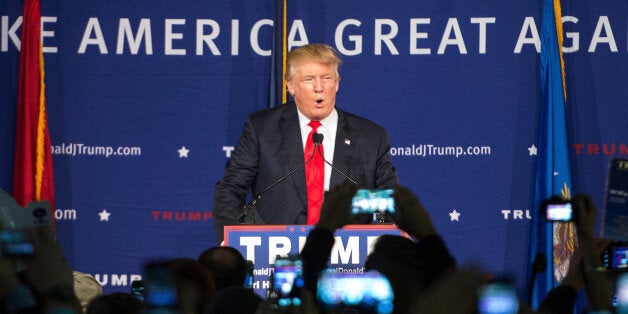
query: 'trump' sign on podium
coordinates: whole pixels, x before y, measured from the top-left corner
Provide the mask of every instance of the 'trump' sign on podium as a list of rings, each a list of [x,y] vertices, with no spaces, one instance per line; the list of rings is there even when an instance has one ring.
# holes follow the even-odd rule
[[[266,290],[270,287],[270,279],[273,273],[273,266],[276,258],[298,255],[305,244],[307,236],[313,226],[299,225],[273,225],[271,226],[225,226],[225,245],[233,247],[242,253],[245,259],[253,261],[255,265],[253,287],[259,295],[266,296]],[[332,250],[329,262],[329,266],[340,272],[359,273],[364,272],[364,263],[371,250],[373,244],[381,234],[406,235],[403,231],[392,225],[350,225],[338,230],[335,234],[335,243]]]

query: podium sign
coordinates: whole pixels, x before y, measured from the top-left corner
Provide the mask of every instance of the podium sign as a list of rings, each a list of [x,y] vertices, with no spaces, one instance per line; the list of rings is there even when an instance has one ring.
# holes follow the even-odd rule
[[[270,288],[270,280],[273,273],[275,258],[298,255],[305,244],[308,233],[315,226],[303,225],[252,225],[250,226],[225,226],[225,245],[233,247],[242,253],[245,259],[253,261],[255,266],[254,271],[253,287],[260,296],[265,297],[267,289]],[[405,235],[407,234],[393,225],[350,225],[338,230],[335,234],[335,243],[332,250],[328,266],[335,268],[340,272],[351,273],[364,273],[364,265],[367,255],[371,252],[372,245],[381,234]]]

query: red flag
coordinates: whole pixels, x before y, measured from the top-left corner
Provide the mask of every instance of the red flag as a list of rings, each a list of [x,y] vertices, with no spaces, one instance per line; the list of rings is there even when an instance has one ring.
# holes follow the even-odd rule
[[[41,37],[41,20],[39,0],[25,0],[24,5],[21,38],[19,80],[18,85],[17,124],[14,167],[13,196],[20,205],[26,207],[30,201],[46,200],[50,202],[51,207],[54,211],[54,187],[51,146],[48,128],[44,90],[44,70]]]

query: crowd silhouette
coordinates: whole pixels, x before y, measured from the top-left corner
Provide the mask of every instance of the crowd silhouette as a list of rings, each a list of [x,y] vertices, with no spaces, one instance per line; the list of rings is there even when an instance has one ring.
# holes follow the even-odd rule
[[[570,268],[561,283],[547,294],[536,309],[531,308],[515,291],[508,281],[497,280],[500,274],[490,274],[479,265],[459,265],[431,222],[430,216],[414,193],[401,185],[394,188],[395,210],[392,216],[397,227],[409,236],[383,235],[377,239],[364,265],[364,274],[340,275],[329,271],[328,262],[334,243],[334,232],[355,222],[350,203],[358,187],[346,182],[326,194],[319,221],[309,233],[300,255],[290,257],[290,267],[298,272],[285,274],[281,280],[273,281],[273,292],[263,299],[246,284],[247,262],[239,251],[229,246],[207,248],[195,259],[179,257],[166,261],[147,263],[144,277],[133,284],[133,291],[104,294],[98,282],[89,275],[72,270],[66,262],[49,226],[26,230],[33,250],[26,255],[17,257],[4,254],[0,257],[0,313],[312,313],[473,313],[484,314],[507,313],[573,313],[578,292],[584,290],[586,297],[586,308],[583,313],[626,313],[627,289],[621,290],[616,285],[628,282],[625,272],[605,269],[600,257],[611,241],[593,236],[597,210],[588,194],[576,194],[572,200],[578,246],[570,261]],[[343,296],[336,298],[327,289],[339,289]]]

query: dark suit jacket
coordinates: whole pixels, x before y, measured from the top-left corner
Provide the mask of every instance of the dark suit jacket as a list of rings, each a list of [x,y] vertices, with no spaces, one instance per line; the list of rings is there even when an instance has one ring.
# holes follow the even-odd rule
[[[237,224],[236,220],[241,214],[250,187],[254,196],[291,170],[297,168],[304,163],[303,146],[296,104],[291,102],[278,107],[257,112],[248,117],[239,141],[228,162],[223,178],[217,182],[214,194],[214,204],[213,215],[215,224],[216,238],[219,244],[223,239],[223,226]],[[381,127],[371,121],[337,109],[338,115],[338,123],[332,164],[357,182],[363,188],[381,188],[390,187],[398,183],[397,174],[387,153],[390,145],[387,132]],[[307,216],[307,197],[304,169],[299,169],[290,176],[264,193],[256,204],[255,223],[276,225],[289,224],[305,224]],[[339,171],[331,170],[330,189],[347,180]]]

